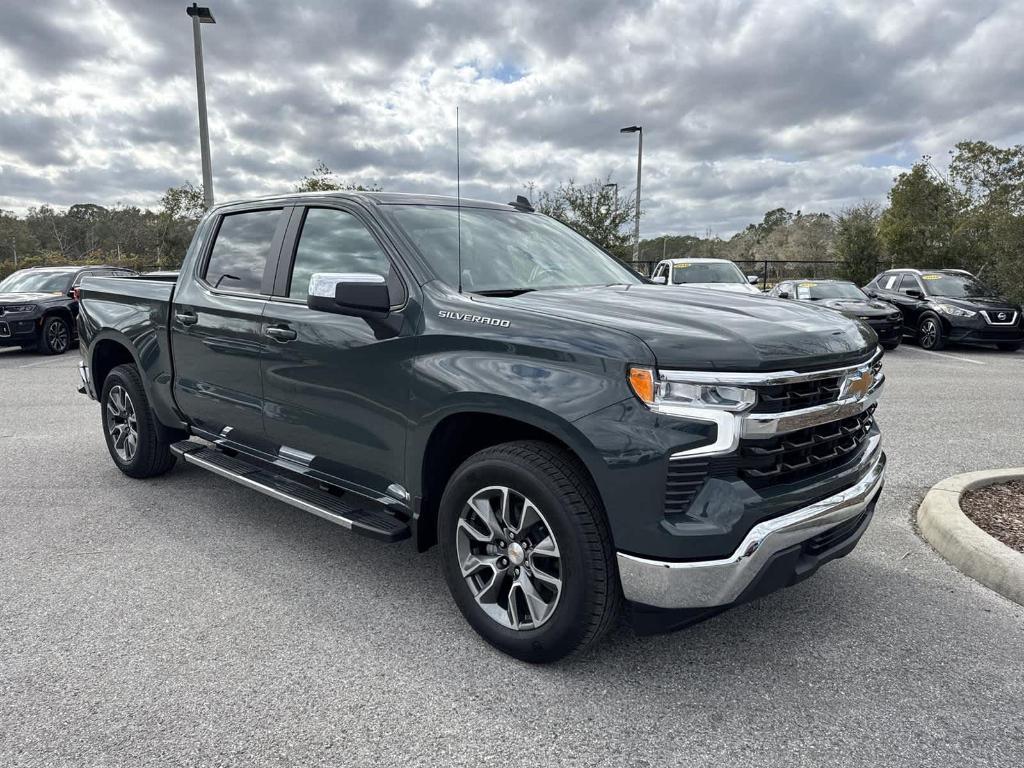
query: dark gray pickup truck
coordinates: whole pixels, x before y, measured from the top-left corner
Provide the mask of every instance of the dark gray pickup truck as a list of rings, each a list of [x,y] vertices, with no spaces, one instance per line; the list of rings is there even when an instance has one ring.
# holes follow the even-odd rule
[[[551,661],[594,642],[623,609],[639,632],[675,629],[799,580],[852,550],[869,524],[883,483],[885,460],[873,414],[884,379],[876,336],[867,326],[833,312],[769,297],[653,286],[572,230],[532,210],[524,199],[508,205],[413,195],[320,193],[269,198],[215,207],[202,221],[175,282],[87,279],[80,290],[81,390],[101,402],[103,432],[113,462],[132,478],[168,472],[177,458],[365,535],[392,542],[411,537],[420,551],[437,543],[452,597],[472,626],[495,647],[528,661]]]

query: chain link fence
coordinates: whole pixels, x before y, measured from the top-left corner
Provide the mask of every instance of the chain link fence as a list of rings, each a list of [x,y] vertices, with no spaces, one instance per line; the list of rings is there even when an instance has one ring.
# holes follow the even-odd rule
[[[732,260],[745,274],[759,276],[761,288],[769,288],[781,280],[806,278],[823,279],[831,278],[840,279],[847,279],[844,262],[835,260],[790,261],[774,259],[747,260]],[[642,274],[649,277],[660,260],[643,260],[631,265]],[[873,275],[882,269],[884,265],[879,265]]]

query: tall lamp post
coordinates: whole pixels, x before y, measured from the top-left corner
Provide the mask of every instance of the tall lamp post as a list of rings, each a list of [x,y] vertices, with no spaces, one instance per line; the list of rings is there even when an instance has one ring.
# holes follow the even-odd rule
[[[210,152],[202,45],[200,25],[205,23],[214,24],[215,20],[209,8],[199,6],[194,3],[186,8],[187,14],[192,18],[196,71],[201,152],[203,183],[204,205],[208,210],[214,203],[211,159]]]
[[[634,125],[620,129],[620,133],[638,133],[638,141],[637,178],[636,189],[634,238],[635,242],[634,247],[634,267],[638,266],[640,259],[640,212],[641,190],[642,148],[642,126]]]

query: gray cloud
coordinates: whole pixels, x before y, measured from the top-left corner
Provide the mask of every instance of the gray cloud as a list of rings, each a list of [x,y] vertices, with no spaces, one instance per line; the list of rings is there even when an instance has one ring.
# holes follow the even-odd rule
[[[634,178],[635,138],[617,134],[620,126],[638,122],[645,126],[644,233],[734,231],[775,206],[829,211],[863,198],[883,199],[893,176],[925,152],[938,156],[963,137],[1006,143],[1024,141],[1024,107],[1015,96],[1024,62],[1024,1],[923,0],[914,4],[787,2],[621,2],[609,0],[484,4],[470,0],[260,3],[224,0],[212,3],[218,24],[203,26],[216,193],[221,198],[287,190],[320,159],[350,181],[382,184],[386,189],[450,193],[454,188],[454,107],[462,106],[464,192],[503,201],[532,182],[542,188],[611,174],[628,191]],[[192,34],[180,3],[128,0],[71,6],[55,1],[4,5],[0,43],[0,209],[80,202],[155,204],[165,187],[199,177]]]

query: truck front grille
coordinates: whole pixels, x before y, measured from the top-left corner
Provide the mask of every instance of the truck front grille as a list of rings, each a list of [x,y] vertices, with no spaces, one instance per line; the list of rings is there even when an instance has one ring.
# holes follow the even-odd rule
[[[833,402],[838,399],[841,385],[841,377],[836,376],[826,378],[769,385],[760,385],[755,387],[759,397],[752,411],[754,413],[779,413]]]
[[[862,413],[837,421],[789,433],[765,440],[742,440],[740,446],[739,474],[755,489],[779,482],[795,482],[843,464],[863,447],[872,426],[875,405]]]

